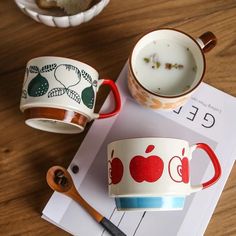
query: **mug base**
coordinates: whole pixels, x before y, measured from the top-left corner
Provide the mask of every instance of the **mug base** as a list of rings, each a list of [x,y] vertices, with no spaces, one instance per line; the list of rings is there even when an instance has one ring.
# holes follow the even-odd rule
[[[58,120],[54,120],[42,118],[37,118],[35,119],[29,119],[25,120],[25,123],[29,126],[33,128],[38,129],[44,131],[55,133],[68,134],[74,134],[81,133],[84,129],[84,128],[79,126],[75,126],[75,125],[62,122]]]
[[[25,122],[28,126],[41,130],[55,133],[70,134],[81,133],[84,129],[88,121],[88,118],[84,116],[83,115],[72,111],[55,108],[39,107],[34,107],[36,108],[31,108],[27,109],[24,111],[25,117]]]
[[[162,197],[129,197],[115,198],[115,202],[116,204],[117,210],[122,211],[167,211],[180,210],[184,209],[185,197],[181,196],[164,196]]]

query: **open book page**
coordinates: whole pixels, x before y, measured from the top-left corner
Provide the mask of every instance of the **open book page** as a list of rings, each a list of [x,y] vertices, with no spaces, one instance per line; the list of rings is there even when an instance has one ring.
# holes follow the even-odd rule
[[[87,201],[107,218],[120,227],[127,235],[138,236],[148,235],[173,236],[198,236],[203,235],[232,168],[236,154],[236,99],[206,84],[202,83],[187,104],[180,108],[173,111],[155,111],[143,108],[135,102],[129,94],[127,86],[127,67],[125,66],[117,81],[122,97],[122,109],[119,115],[113,118],[94,121],[80,148],[72,161],[71,165],[78,164],[80,172],[72,175],[79,192]],[[186,198],[185,208],[181,211],[151,212],[124,212],[116,210],[114,200],[108,196],[107,159],[107,144],[115,140],[135,137],[163,137],[178,138],[188,140],[191,145],[200,142],[205,142],[213,148],[219,158],[222,168],[222,177],[215,185],[210,188],[191,195]],[[74,235],[85,236],[104,236],[109,234],[99,225],[76,203],[61,194],[54,193],[43,212],[43,218],[55,224]],[[213,168],[208,157],[202,151],[195,151],[191,163],[191,184],[198,184],[210,179],[213,174]],[[110,96],[105,103],[103,109],[108,108],[110,104]]]

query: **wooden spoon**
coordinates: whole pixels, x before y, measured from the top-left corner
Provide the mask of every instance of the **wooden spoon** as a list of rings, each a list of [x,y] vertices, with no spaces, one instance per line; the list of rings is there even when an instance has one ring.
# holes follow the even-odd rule
[[[85,201],[82,197],[78,192],[69,173],[65,168],[58,166],[53,166],[48,170],[46,178],[48,185],[55,191],[62,193],[71,198],[82,206],[87,212],[113,236],[127,236],[123,232],[110,221],[103,216]]]

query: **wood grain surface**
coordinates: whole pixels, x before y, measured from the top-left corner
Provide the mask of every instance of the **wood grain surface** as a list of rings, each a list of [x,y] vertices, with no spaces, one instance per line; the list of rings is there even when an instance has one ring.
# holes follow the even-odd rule
[[[51,28],[35,22],[21,12],[12,0],[0,0],[0,107],[0,153],[0,234],[5,236],[12,235],[42,236],[53,235],[59,236],[68,234],[48,223],[40,218],[42,210],[52,193],[46,184],[45,177],[47,169],[53,165],[59,165],[68,166],[80,145],[89,127],[89,125],[83,134],[75,135],[61,135],[43,132],[27,127],[24,123],[23,116],[19,110],[19,102],[20,98],[25,66],[29,59],[44,55],[60,56],[78,59],[94,66],[99,71],[101,76],[107,75],[115,80],[124,65],[135,42],[145,32],[160,27],[173,27],[184,31],[196,37],[202,33],[209,30],[215,33],[218,39],[218,44],[216,48],[206,55],[207,63],[207,69],[204,81],[236,97],[236,0],[180,0],[176,1],[160,0],[112,0],[108,6],[101,14],[91,21],[78,27],[66,29]],[[234,166],[214,214],[206,231],[205,236],[236,235],[236,166]],[[105,88],[99,94],[97,108],[101,106],[108,92]]]

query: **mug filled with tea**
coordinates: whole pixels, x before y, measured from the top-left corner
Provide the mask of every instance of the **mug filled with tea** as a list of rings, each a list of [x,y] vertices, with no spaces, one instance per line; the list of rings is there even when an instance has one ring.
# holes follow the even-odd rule
[[[25,123],[34,128],[46,131],[58,133],[78,133],[82,132],[89,121],[99,118],[107,118],[115,115],[120,111],[121,105],[120,97],[118,89],[115,83],[109,79],[99,79],[99,73],[92,67],[82,62],[66,58],[58,57],[39,57],[31,60],[27,63],[25,77],[22,92],[20,107],[25,116]],[[98,91],[101,85],[109,86],[114,96],[115,105],[113,110],[105,114],[98,114],[94,112],[95,105]]]
[[[129,59],[128,87],[132,95],[137,102],[146,107],[153,109],[173,109],[183,105],[200,84],[204,76],[206,64],[204,53],[210,51],[216,44],[216,36],[211,32],[206,32],[196,39],[185,33],[175,29],[158,29],[145,35],[138,41],[133,50]]]
[[[221,167],[217,157],[213,150],[206,143],[198,143],[192,146],[185,140],[169,138],[134,138],[115,141],[108,145],[108,181],[109,195],[115,198],[116,206],[118,210],[179,210],[183,209],[186,197],[192,193],[196,192],[209,187],[217,182],[221,175]],[[190,179],[191,172],[190,165],[192,154],[196,149],[200,149],[204,151],[210,159],[214,168],[214,176],[204,183],[196,185],[192,185]]]

